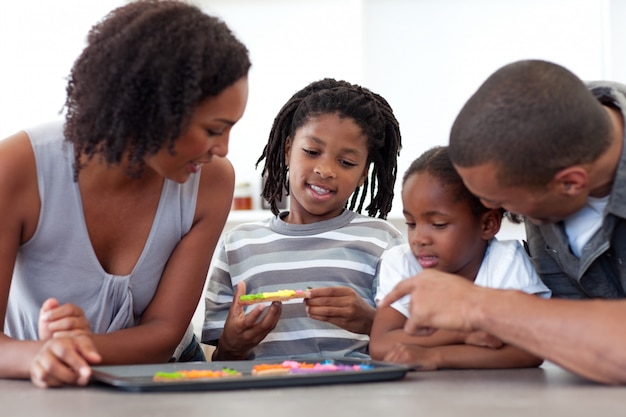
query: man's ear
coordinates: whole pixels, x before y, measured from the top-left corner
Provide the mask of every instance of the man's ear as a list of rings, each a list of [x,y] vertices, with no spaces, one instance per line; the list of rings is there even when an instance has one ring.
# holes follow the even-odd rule
[[[559,191],[570,196],[575,196],[587,189],[589,179],[587,171],[581,166],[575,165],[576,166],[567,167],[556,173],[552,181],[552,185]]]
[[[482,214],[481,219],[481,225],[482,231],[481,238],[485,240],[490,240],[497,234],[500,229],[503,215],[501,209],[492,209]]]

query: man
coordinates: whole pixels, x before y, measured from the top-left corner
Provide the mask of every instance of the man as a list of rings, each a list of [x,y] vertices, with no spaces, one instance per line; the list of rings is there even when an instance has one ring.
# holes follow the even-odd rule
[[[529,60],[512,63],[496,71],[467,102],[455,121],[450,134],[451,157],[466,186],[488,207],[499,207],[525,216],[529,252],[539,274],[552,291],[555,298],[546,300],[519,292],[488,289],[475,286],[456,276],[429,270],[399,284],[382,303],[386,305],[406,294],[411,294],[411,316],[405,328],[410,333],[427,334],[437,329],[483,331],[596,381],[613,384],[626,384],[626,191],[626,156],[623,152],[626,103],[626,86],[608,82],[584,83],[563,67],[545,61]]]

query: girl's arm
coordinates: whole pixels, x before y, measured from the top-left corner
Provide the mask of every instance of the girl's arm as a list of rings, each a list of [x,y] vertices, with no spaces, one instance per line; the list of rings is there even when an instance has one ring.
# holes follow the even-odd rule
[[[461,344],[432,347],[424,347],[413,344],[397,344],[384,356],[383,361],[408,364],[415,366],[417,370],[458,369],[486,369],[538,367],[544,360],[512,346],[506,345],[499,349],[494,349],[483,347]]]
[[[502,345],[498,340],[489,338],[485,335],[482,337],[474,333],[455,331],[448,331],[442,330],[426,336],[417,336],[408,334],[404,330],[404,326],[407,320],[405,316],[394,308],[390,306],[378,308],[375,316],[370,339],[370,354],[374,360],[383,360],[394,348],[397,344],[414,345],[424,347],[433,347],[446,345],[463,344],[468,343],[475,344],[479,342],[489,349],[500,348]]]

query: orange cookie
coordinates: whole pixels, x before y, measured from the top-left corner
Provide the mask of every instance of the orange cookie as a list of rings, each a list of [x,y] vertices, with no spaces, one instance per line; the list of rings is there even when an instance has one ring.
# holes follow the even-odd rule
[[[251,372],[252,375],[258,376],[279,375],[286,374],[290,373],[291,368],[281,365],[283,364],[260,364],[254,366]]]

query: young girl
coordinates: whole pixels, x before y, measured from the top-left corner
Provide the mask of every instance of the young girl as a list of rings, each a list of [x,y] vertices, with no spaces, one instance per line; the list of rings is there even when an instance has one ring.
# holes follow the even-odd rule
[[[313,83],[294,95],[281,110],[275,120],[268,142],[259,161],[266,160],[262,175],[266,178],[263,194],[276,216],[265,221],[243,225],[226,234],[208,283],[206,298],[206,316],[202,337],[203,342],[216,345],[213,360],[225,360],[282,357],[336,357],[347,356],[368,357],[369,335],[374,314],[375,271],[383,251],[402,242],[402,235],[387,222],[374,216],[385,218],[391,207],[396,171],[396,161],[401,143],[399,126],[388,103],[381,97],[364,88],[342,81],[326,79]],[[245,310],[237,301],[242,294],[310,288],[307,301],[274,302],[267,308],[261,304]],[[284,192],[288,192],[290,209],[279,214],[277,206]],[[367,209],[369,217],[360,215],[368,192],[372,193]]]
[[[541,282],[523,248],[518,241],[498,241],[495,236],[501,226],[502,210],[485,208],[465,187],[450,161],[447,147],[434,147],[413,162],[404,176],[402,193],[403,211],[408,227],[409,244],[394,247],[384,254],[379,273],[379,287],[376,298],[380,301],[401,280],[417,274],[424,268],[432,268],[462,276],[478,285],[496,288],[516,289],[546,297],[550,296],[550,290]],[[416,365],[420,370],[431,370],[443,368],[493,368],[538,366],[542,360],[511,346],[502,346],[501,342],[485,334],[438,331],[428,337],[409,336],[403,330],[408,314],[409,301],[406,297],[390,306],[378,308],[372,329],[370,350],[373,359]]]
[[[234,170],[226,158],[230,129],[242,116],[247,101],[249,60],[247,48],[237,40],[223,22],[186,3],[171,1],[138,1],[114,10],[90,31],[87,46],[76,61],[69,78],[66,121],[45,124],[18,133],[0,142],[0,319],[3,325],[0,341],[0,378],[30,378],[38,387],[88,383],[92,364],[121,364],[203,359],[202,351],[189,324],[203,288],[211,257],[229,212],[234,186]]]

